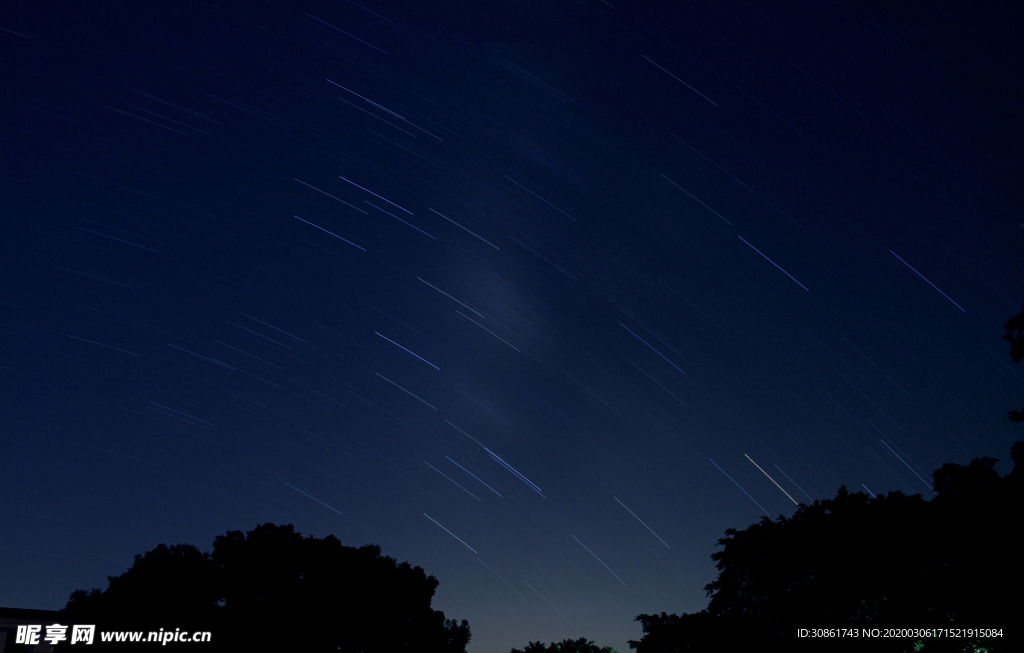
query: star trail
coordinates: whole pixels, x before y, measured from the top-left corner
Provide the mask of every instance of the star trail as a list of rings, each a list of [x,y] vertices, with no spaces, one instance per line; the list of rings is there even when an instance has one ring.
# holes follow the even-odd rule
[[[529,641],[585,637],[625,652],[639,613],[699,612],[716,571],[709,557],[722,533],[833,495],[840,486],[932,496],[930,473],[943,463],[998,457],[1020,436],[1006,418],[1024,386],[1007,353],[1001,325],[1024,303],[1021,8],[997,15],[971,3],[576,2],[524,0],[207,3],[9,3],[0,10],[0,291],[0,606],[60,609],[74,589],[100,587],[157,544],[191,543],[207,551],[215,536],[271,521],[354,546],[370,544],[439,578],[434,607],[471,624],[470,653],[504,653]]]

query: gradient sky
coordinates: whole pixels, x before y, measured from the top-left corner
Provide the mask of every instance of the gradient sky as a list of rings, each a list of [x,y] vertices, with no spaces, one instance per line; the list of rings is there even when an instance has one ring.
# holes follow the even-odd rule
[[[640,612],[700,611],[715,571],[709,557],[723,532],[848,488],[930,494],[930,471],[984,454],[1002,458],[1021,431],[1005,419],[1024,389],[1000,327],[1024,302],[1022,198],[1021,14],[985,16],[971,3],[694,2],[621,4],[618,0],[467,2],[214,2],[7,3],[0,12],[0,268],[0,606],[57,609],[76,588],[101,587],[156,544],[188,542],[208,551],[216,535],[270,521],[353,545],[373,543],[441,580],[434,606],[472,626],[471,653],[502,653],[531,641],[583,636],[625,651]]]

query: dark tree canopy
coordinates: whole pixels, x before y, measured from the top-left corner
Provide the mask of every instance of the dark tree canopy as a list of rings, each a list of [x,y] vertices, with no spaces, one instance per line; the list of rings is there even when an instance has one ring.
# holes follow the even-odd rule
[[[1018,538],[1022,492],[1020,454],[1024,449],[1020,441],[1014,447],[1014,472],[1000,477],[991,458],[974,459],[969,465],[945,464],[933,474],[936,497],[930,501],[896,492],[874,498],[841,488],[835,498],[800,506],[791,518],[765,519],[742,530],[728,529],[718,544],[724,548],[712,555],[720,574],[705,588],[711,600],[703,612],[680,615],[639,615],[645,637],[629,644],[640,653],[664,653],[682,651],[759,650],[762,646],[800,647],[796,628],[951,628],[1003,628],[1002,639],[848,640],[804,641],[808,650],[942,651],[1013,651],[1013,626],[1019,622],[1016,603],[1005,598],[1015,596],[1022,580]]]
[[[236,530],[216,538],[211,555],[188,545],[162,546],[137,557],[131,569],[118,577],[110,577],[108,590],[74,591],[65,611],[72,622],[102,624],[106,628],[141,630],[175,627],[212,631],[216,650],[284,651],[295,650],[358,653],[393,652],[463,653],[470,638],[468,621],[446,620],[444,614],[429,607],[439,581],[418,568],[381,555],[379,546],[346,547],[336,537],[303,537],[290,526],[261,525],[246,534]]]
[[[935,497],[931,501],[897,492],[871,497],[841,487],[835,498],[800,506],[791,518],[763,519],[743,530],[729,529],[718,543],[723,549],[711,555],[720,574],[705,589],[711,601],[699,614],[639,614],[644,636],[629,645],[640,653],[663,653],[799,649],[819,651],[996,652],[1022,650],[1018,596],[1023,580],[1019,539],[1022,528],[1020,507],[1024,498],[1024,443],[1022,439],[1011,447],[1012,472],[1001,477],[991,457],[976,458],[966,465],[946,463],[933,473]],[[863,639],[863,629],[884,628],[1001,629],[1002,637]],[[1004,325],[1015,363],[1024,359],[1024,310]],[[796,637],[799,629],[854,628],[862,637],[821,640]],[[1024,422],[1024,411],[1011,411],[1010,420]]]
[[[619,653],[614,649],[608,646],[602,647],[598,647],[593,641],[582,638],[576,640],[566,639],[560,642],[553,642],[549,645],[545,645],[538,641],[529,643],[523,650],[517,649],[512,649],[511,653]]]
[[[76,623],[81,623],[86,618],[134,629],[172,627],[208,630],[220,613],[220,607],[217,603],[220,597],[218,571],[208,554],[189,544],[167,545],[162,544],[144,554],[136,555],[134,565],[122,575],[108,577],[109,585],[107,590],[94,589],[88,593],[83,590],[73,592],[65,609],[69,616],[80,617]]]

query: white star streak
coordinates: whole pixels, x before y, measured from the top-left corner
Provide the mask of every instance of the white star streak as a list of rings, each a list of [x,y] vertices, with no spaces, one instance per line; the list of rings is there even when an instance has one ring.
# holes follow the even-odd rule
[[[428,207],[428,210],[438,215],[467,232],[489,245],[500,251],[500,248],[499,248],[488,241],[484,239],[470,230],[459,224],[436,211]]]
[[[738,236],[741,241],[742,241],[767,260],[774,266],[788,276],[792,280],[803,288],[804,290],[809,292],[808,288],[798,281],[791,275],[782,268],[775,263],[769,258],[744,239]]]
[[[484,447],[490,456],[497,462],[503,466],[515,475],[525,483],[532,489],[544,498],[546,498],[538,486],[537,486],[491,451],[485,447]]]
[[[813,501],[813,500],[800,486],[795,483],[791,477],[787,474],[776,464],[776,468],[789,480],[810,500]]]
[[[642,55],[643,58],[657,67],[661,70],[675,79],[681,83],[689,89],[695,93],[699,95],[710,103],[719,108],[719,105],[708,98],[659,65],[654,62],[648,58],[646,56]]]
[[[386,55],[389,54],[388,53],[357,37],[334,26],[307,13],[306,14],[307,16],[357,41]]]
[[[231,366],[217,360],[200,355],[185,349],[181,348],[169,343],[168,346],[190,354],[204,359],[232,370],[238,371],[237,368]],[[67,337],[73,337],[72,335]],[[100,344],[98,343],[92,343],[95,344]]]
[[[150,402],[151,404],[159,407],[185,416],[197,421],[202,422],[210,426],[216,426],[216,424],[211,423],[186,413],[161,405],[154,402]]]
[[[715,467],[729,478],[729,480],[736,484],[738,488],[760,508],[765,514],[770,516],[768,512],[748,493],[730,476],[716,464],[713,460],[709,459]]]
[[[409,211],[385,198],[356,184],[345,178],[338,176],[343,180],[369,193],[409,214],[414,215],[411,211]]]
[[[521,353],[521,351],[513,345],[485,327],[473,320],[456,309],[455,312],[466,319],[495,337],[515,350]]]
[[[379,108],[406,122],[406,118],[368,99],[363,96],[332,81],[333,80],[326,79],[325,81],[342,89],[362,99],[368,103]]]
[[[370,533],[376,538],[377,535],[357,522],[348,517],[331,506],[311,495],[284,481],[285,485],[322,505],[356,525]]]
[[[653,534],[667,547],[665,548],[670,548],[668,544],[661,538],[634,513],[619,500],[615,497],[612,497],[624,508],[633,516]]]
[[[471,547],[462,540],[456,536],[450,531],[435,520],[425,513],[423,513],[425,516],[448,533],[453,537],[476,554],[478,552]]]
[[[111,346],[85,339],[74,336],[67,334],[67,337],[81,341],[100,346],[118,351],[139,357],[142,355],[132,352]]]
[[[944,296],[948,300],[960,309],[962,312],[967,312],[955,302],[947,295],[910,265],[900,257],[890,250],[892,254],[909,268],[916,274]]]
[[[576,219],[570,215],[560,209],[550,202],[546,200],[532,191],[526,188],[506,175],[505,174],[505,178],[533,195],[553,208],[571,219],[575,221]]]
[[[916,476],[930,489],[932,489],[925,480],[901,457],[883,440],[880,440],[884,446],[906,466]]]
[[[482,484],[493,492],[500,497],[503,496],[480,479],[453,460],[450,457],[446,456],[447,459],[454,464],[477,480]]]
[[[369,215],[367,212],[336,197],[326,192],[307,183],[297,179],[298,178],[292,178],[297,182],[307,186],[344,204],[364,214]]]
[[[403,346],[376,332],[375,334],[384,339],[401,348],[405,351],[438,370],[440,370],[440,368],[419,356],[413,352],[409,350]]]
[[[292,216],[297,219],[337,238],[351,245],[360,249],[365,252],[367,250],[347,240],[327,230],[301,218],[297,216]]]
[[[446,296],[467,308],[469,310],[475,313],[481,317],[486,318],[485,316],[466,304],[457,299],[452,296],[429,283],[418,277],[417,279]]]
[[[667,177],[663,174],[661,174],[662,177],[681,190],[693,199],[699,203],[717,216],[731,226],[732,226],[732,223],[726,219],[713,209],[712,209],[700,200],[687,191]]]
[[[482,501],[470,492],[465,488],[459,484],[439,470],[428,463],[429,462],[424,461],[427,465],[436,471],[448,480],[464,491],[478,501]]]
[[[364,201],[372,207],[398,220],[420,232],[429,237],[435,240],[438,240],[430,234],[393,214],[385,210],[380,208],[368,201]]]
[[[531,585],[524,578],[523,582],[542,598],[551,608],[572,626],[575,625],[563,614],[535,588]]]
[[[625,585],[624,581],[613,571],[598,557],[585,545],[581,542],[573,535],[572,537],[597,560],[618,580],[624,585]]]
[[[478,558],[478,562],[479,561],[494,574],[514,591],[524,599],[524,601],[528,602],[525,596],[524,596],[502,577],[485,563]]]
[[[464,435],[469,438],[482,447],[486,449],[481,443],[461,429],[453,424],[449,421],[445,419],[444,421]]]
[[[308,345],[308,342],[290,333],[263,321],[243,313],[239,312],[242,315],[260,323],[268,327],[280,332],[293,338],[303,343]]]
[[[434,410],[438,410],[437,409],[424,400],[415,395],[404,388],[383,376],[378,373],[374,373],[379,377],[397,387],[426,405]]]
[[[767,477],[791,500],[794,504],[799,506],[799,503],[795,501],[791,495],[787,492],[769,475],[755,462],[748,455],[744,454],[748,459],[751,462]]]
[[[651,349],[661,357],[667,362],[679,371],[685,375],[686,373],[668,359],[656,349],[629,329],[620,323],[620,327],[621,326],[633,335],[639,340]]]
[[[684,141],[674,134],[669,134],[674,138],[682,143],[713,165],[718,168],[771,207],[789,220],[797,227],[806,232],[806,230],[788,215],[769,201],[719,165]]]

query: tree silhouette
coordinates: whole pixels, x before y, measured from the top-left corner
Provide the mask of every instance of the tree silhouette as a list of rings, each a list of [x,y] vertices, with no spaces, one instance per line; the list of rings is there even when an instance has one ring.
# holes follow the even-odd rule
[[[1011,446],[1012,471],[1003,477],[995,470],[995,458],[976,458],[966,465],[946,463],[932,474],[936,496],[931,501],[897,492],[871,497],[841,487],[835,498],[800,506],[791,518],[763,519],[743,530],[729,529],[718,543],[723,549],[711,555],[720,574],[705,589],[710,599],[707,609],[694,614],[639,614],[644,636],[628,644],[639,653],[662,653],[759,650],[775,648],[839,651],[1019,651],[1021,647],[1017,603],[1013,601],[1023,582],[1019,540],[1021,503],[1024,498],[1024,439]],[[864,638],[864,629],[925,628],[997,629],[1002,636]],[[1005,324],[1014,362],[1024,359],[1024,311]],[[859,637],[821,639],[796,636],[799,629],[855,628]],[[1011,411],[1010,420],[1024,422],[1024,411]]]
[[[706,589],[711,601],[703,612],[680,615],[638,615],[645,636],[629,645],[640,653],[689,651],[752,650],[770,646],[793,648],[804,644],[809,650],[936,651],[1014,651],[1015,633],[1007,629],[1018,623],[1015,604],[1005,599],[1018,591],[1022,580],[1018,539],[1021,486],[1021,441],[1014,448],[1015,472],[1000,477],[991,458],[976,459],[967,465],[945,464],[933,474],[937,497],[931,501],[897,492],[872,497],[840,488],[835,498],[800,506],[791,518],[763,519],[743,530],[729,529],[718,544],[724,548],[712,555],[720,574]],[[867,629],[883,628],[1002,628],[1002,638],[936,639],[932,638],[864,639],[799,640],[796,629],[830,628]]]
[[[403,651],[433,653],[464,653],[471,636],[467,621],[446,620],[444,614],[429,607],[439,581],[422,570],[381,555],[379,546],[346,547],[336,537],[303,537],[290,525],[263,524],[248,532],[232,531],[215,539],[212,554],[203,553],[191,545],[162,546],[137,557],[131,569],[118,577],[110,577],[108,590],[74,591],[64,612],[73,623],[97,623],[101,629],[164,630],[211,630],[217,650],[279,651],[339,651],[343,653],[393,653]],[[125,644],[111,644],[122,651]]]
[[[217,603],[219,596],[219,574],[209,555],[188,544],[169,546],[162,544],[142,555],[136,555],[134,565],[120,577],[108,576],[109,586],[107,590],[93,589],[90,593],[80,590],[73,592],[64,612],[77,623],[104,623],[113,629],[156,630],[170,626],[172,630],[177,627],[192,630],[209,630],[218,620],[222,608]]]
[[[517,649],[512,649],[510,653],[618,653],[617,650],[607,646],[603,647],[598,647],[593,641],[582,638],[576,640],[566,639],[561,642],[553,642],[549,645],[545,645],[538,641],[529,643],[523,650]]]

